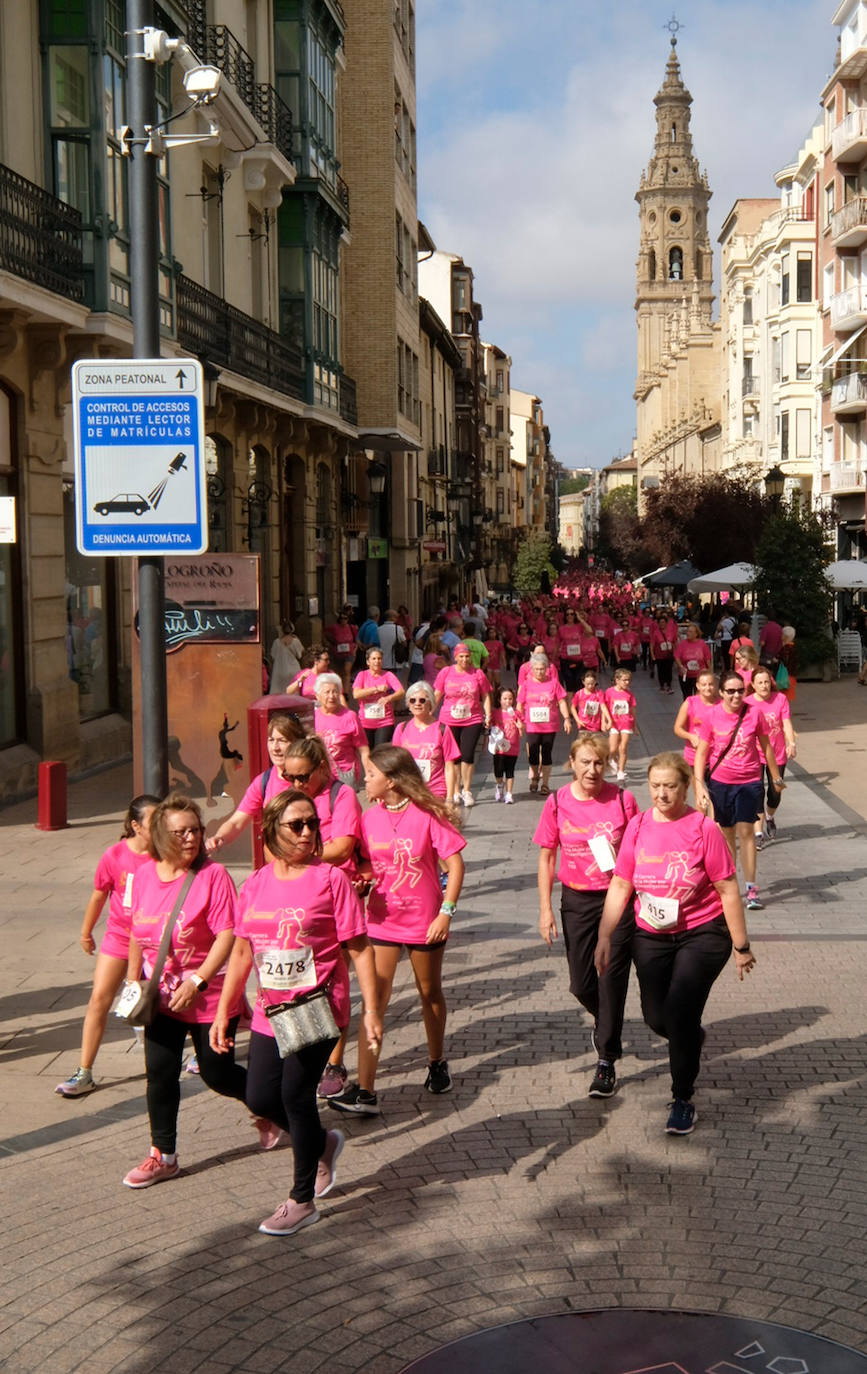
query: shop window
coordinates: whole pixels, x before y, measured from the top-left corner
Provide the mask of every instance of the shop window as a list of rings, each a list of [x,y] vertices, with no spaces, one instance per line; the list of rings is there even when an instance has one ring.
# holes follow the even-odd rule
[[[76,528],[74,495],[71,482],[64,491],[64,524],[66,567],[66,649],[69,676],[78,686],[80,720],[87,720],[106,713],[115,708],[117,695],[115,652],[116,644],[116,577],[114,560],[84,557],[76,548],[75,532]]]
[[[23,686],[22,681],[22,653],[20,611],[21,604],[19,544],[4,543],[0,545],[0,748],[14,743],[22,737]],[[17,497],[17,469],[15,439],[15,400],[0,387],[0,498]]]

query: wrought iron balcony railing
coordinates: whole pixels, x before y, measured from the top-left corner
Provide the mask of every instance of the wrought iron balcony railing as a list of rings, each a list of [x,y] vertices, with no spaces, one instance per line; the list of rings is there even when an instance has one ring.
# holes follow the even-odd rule
[[[0,164],[0,268],[72,300],[83,302],[85,297],[83,266],[83,236],[81,215],[77,210],[9,168]]]
[[[182,274],[177,280],[178,341],[203,361],[224,367],[302,401],[305,397],[305,373],[301,351],[286,339],[258,321],[238,310]]]
[[[198,54],[202,61],[216,66],[235,88],[240,98],[266,133],[270,142],[291,162],[293,153],[293,125],[291,112],[273,87],[267,83],[257,83],[255,79],[255,65],[253,59],[226,24],[206,25],[197,32]]]
[[[350,425],[357,426],[358,420],[356,382],[345,374],[341,374],[339,384],[339,413],[341,418]]]

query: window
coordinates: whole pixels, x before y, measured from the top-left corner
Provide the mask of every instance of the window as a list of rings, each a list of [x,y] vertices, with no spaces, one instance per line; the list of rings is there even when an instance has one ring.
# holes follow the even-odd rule
[[[847,204],[855,198],[859,192],[859,178],[857,174],[843,174],[843,205]]]
[[[683,253],[681,247],[672,247],[669,253],[669,271],[668,275],[670,280],[683,280]]]
[[[398,341],[397,349],[398,411],[417,425],[420,421],[419,386],[419,364],[418,357],[408,344]]]
[[[744,326],[748,326],[753,324],[753,293],[751,288],[745,288],[743,302],[743,317],[742,321]]]
[[[791,374],[791,337],[789,331],[784,331],[781,336],[780,342],[781,348],[781,371],[780,380],[783,384],[788,382]]]
[[[416,130],[398,85],[395,82],[395,102],[394,106],[395,126],[395,160],[412,188],[416,190]]]
[[[800,458],[809,458],[812,450],[811,437],[811,410],[807,408],[798,408],[796,412],[796,450],[795,457]]]
[[[835,266],[832,261],[823,268],[823,309],[829,309],[834,292],[835,282]]]
[[[772,344],[772,379],[774,383],[779,383],[781,379],[781,341],[779,337],[774,337],[771,342]]]
[[[831,223],[835,208],[835,190],[833,182],[824,187],[824,227],[828,228]]]
[[[788,271],[783,271],[781,280],[780,304],[782,308],[789,304],[790,296],[790,275]]]
[[[505,471],[504,451],[502,447],[496,447],[496,473],[501,474]]]
[[[21,738],[23,731],[22,650],[20,616],[21,606],[19,544],[0,544],[0,640],[2,644],[2,670],[0,674],[0,747],[8,746]],[[17,497],[17,470],[15,400],[0,385],[0,496]]]
[[[394,26],[403,54],[411,68],[413,68],[415,52],[415,10],[411,0],[394,0]]]
[[[789,456],[789,411],[783,411],[780,416],[780,457],[781,461],[787,460]]]
[[[812,299],[812,255],[798,252],[797,267],[796,298],[799,303],[809,303]]]
[[[223,192],[223,179],[222,168],[215,170],[203,164],[202,173],[202,220],[204,285],[213,293],[223,296],[224,290]]]
[[[503,515],[505,512],[505,494],[502,487],[498,487],[496,491],[496,511],[498,515]]]
[[[648,277],[651,282],[656,281],[657,269],[657,263],[655,250],[651,249],[648,255]]]
[[[108,713],[116,705],[116,668],[113,651],[116,640],[116,571],[115,560],[83,557],[76,548],[76,521],[73,489],[70,482],[64,492],[64,523],[66,566],[67,659],[69,676],[78,686],[79,719],[86,720]]]
[[[748,439],[753,437],[754,431],[755,417],[750,413],[745,413],[743,417],[743,428],[742,430],[743,438]]]
[[[796,334],[796,380],[809,380],[812,370],[812,331],[808,329],[797,329]]]

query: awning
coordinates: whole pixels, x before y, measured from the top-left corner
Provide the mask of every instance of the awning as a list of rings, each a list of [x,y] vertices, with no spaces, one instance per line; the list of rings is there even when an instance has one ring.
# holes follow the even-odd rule
[[[863,325],[851,335],[845,341],[822,366],[826,368],[833,366],[853,343],[862,335],[867,328],[867,324]]]
[[[381,453],[386,453],[408,451],[416,452],[421,450],[422,444],[397,429],[371,429],[361,431],[352,446],[357,450],[370,450]]]

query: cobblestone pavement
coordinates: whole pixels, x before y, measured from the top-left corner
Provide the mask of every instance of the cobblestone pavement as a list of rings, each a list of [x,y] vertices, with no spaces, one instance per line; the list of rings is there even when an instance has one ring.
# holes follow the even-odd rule
[[[550,954],[536,935],[535,852],[529,838],[540,805],[521,778],[515,807],[496,806],[484,756],[468,831],[466,892],[446,961],[453,1094],[435,1099],[424,1092],[424,1042],[408,966],[399,968],[381,1068],[381,1118],[339,1118],[348,1138],[337,1189],[323,1204],[321,1224],[285,1241],[260,1235],[255,1227],[289,1191],[291,1160],[284,1149],[261,1155],[242,1109],[184,1081],[179,1146],[183,1173],[168,1186],[132,1194],[119,1181],[148,1146],[140,1050],[113,1020],[97,1065],[98,1093],[67,1102],[51,1091],[74,1067],[92,965],[80,953],[77,934],[97,855],[114,837],[129,788],[128,770],[119,768],[71,788],[71,829],[50,836],[34,831],[35,802],[0,813],[0,890],[3,927],[0,1174],[5,1202],[5,1277],[0,1298],[0,1360],[6,1371],[250,1374],[362,1371],[390,1374],[447,1340],[520,1317],[620,1305],[719,1311],[791,1324],[863,1349],[867,1344],[864,1232],[867,1209],[865,978],[867,974],[867,791],[861,754],[867,744],[858,687],[845,682],[798,689],[802,763],[821,774],[821,784],[796,767],[780,813],[780,837],[759,858],[759,882],[768,906],[749,920],[759,965],[743,986],[727,968],[707,1006],[708,1041],[696,1098],[700,1125],[689,1139],[663,1134],[669,1085],[665,1052],[642,1024],[632,986],[618,1092],[609,1102],[586,1097],[593,1063],[585,1020],[568,993],[562,948]],[[639,673],[640,726],[629,774],[644,805],[643,759],[668,744],[677,698],[662,698]]]

